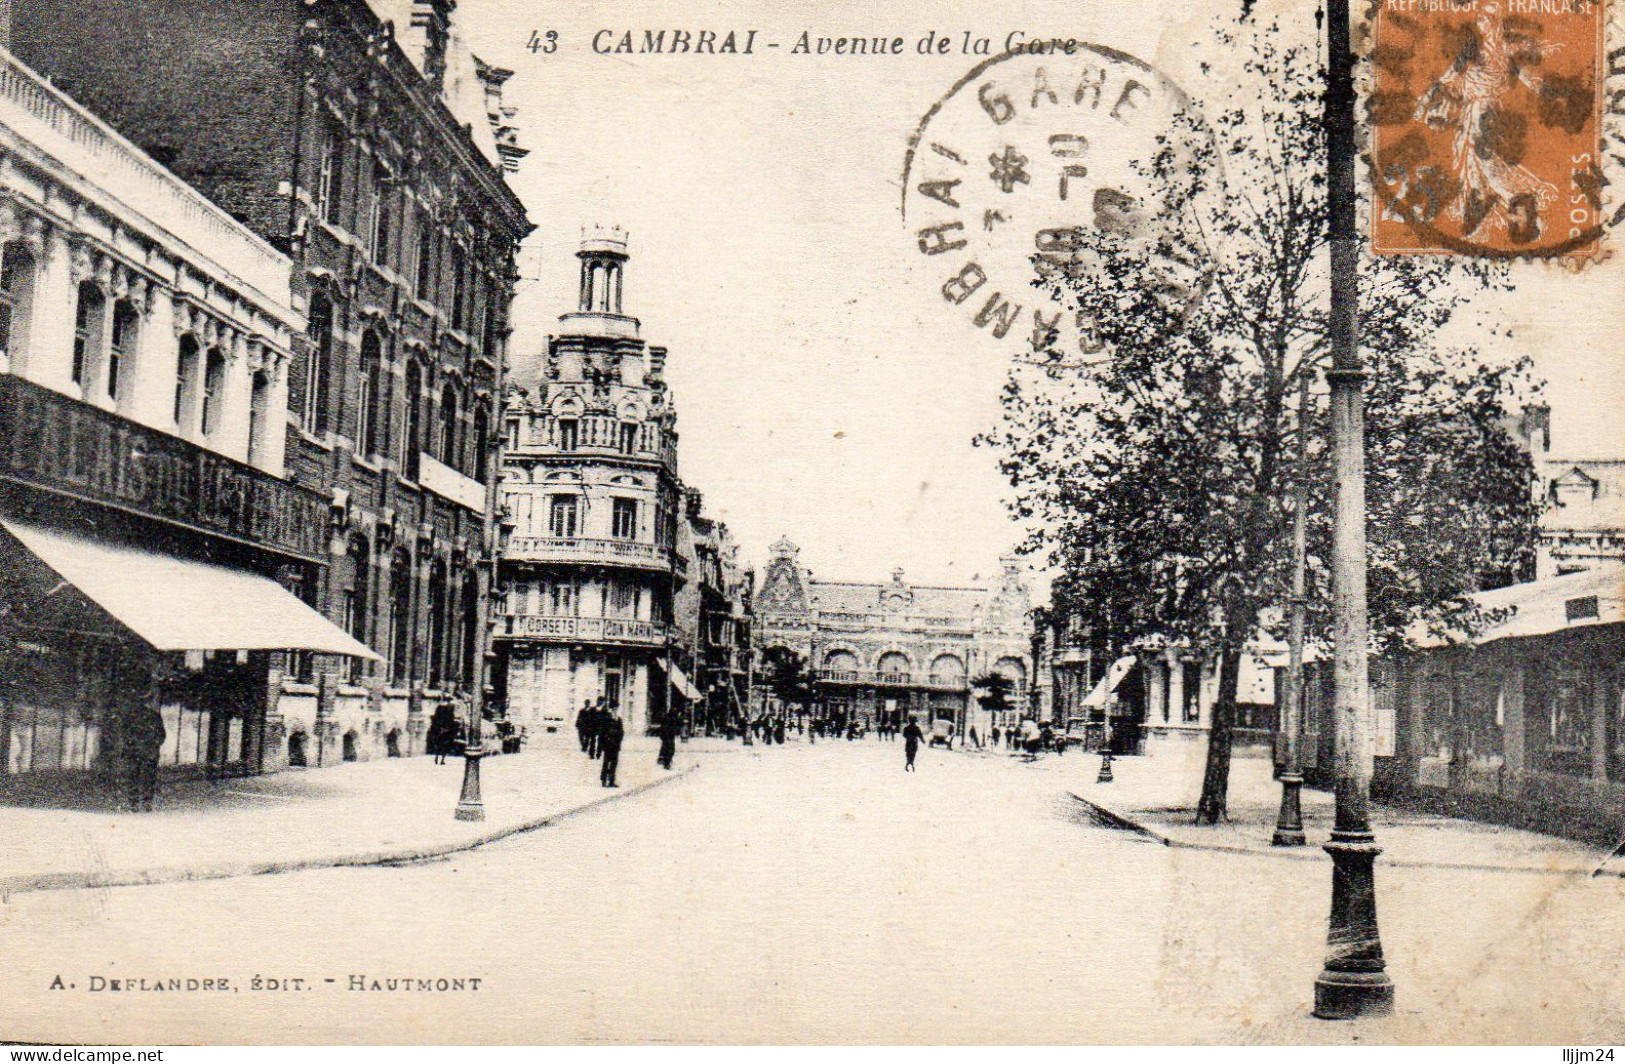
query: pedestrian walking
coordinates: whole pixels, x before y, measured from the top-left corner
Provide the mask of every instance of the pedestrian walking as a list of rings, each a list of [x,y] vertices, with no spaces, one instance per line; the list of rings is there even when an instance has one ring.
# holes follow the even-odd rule
[[[917,722],[911,719],[903,732],[905,747],[905,771],[911,772],[916,771],[915,762],[923,734]]]
[[[602,740],[607,718],[603,699],[599,698],[592,706],[590,710],[590,718],[587,753],[589,757],[596,759],[600,758]]]
[[[620,754],[625,732],[624,725],[617,714],[612,711],[605,711],[606,715],[598,736],[599,755],[602,762],[600,776],[602,787],[619,787],[616,779]]]
[[[991,729],[991,745],[996,751],[999,746],[1001,738],[1001,729],[995,724]]]
[[[449,702],[441,702],[436,708],[432,716],[426,741],[428,752],[433,756],[435,764],[445,764],[447,755],[455,752],[455,746],[459,725],[455,709]]]
[[[158,770],[162,747],[167,737],[161,710],[164,692],[164,670],[158,665],[148,681],[126,724],[125,749],[129,808],[132,812],[153,810],[157,786]]]
[[[672,712],[668,712],[662,721],[659,729],[660,743],[658,757],[658,763],[665,770],[671,770],[676,750],[676,744],[679,731],[679,723],[677,715]]]
[[[577,732],[579,745],[582,752],[587,752],[589,743],[588,737],[591,727],[591,700],[585,700],[575,719],[575,728]]]

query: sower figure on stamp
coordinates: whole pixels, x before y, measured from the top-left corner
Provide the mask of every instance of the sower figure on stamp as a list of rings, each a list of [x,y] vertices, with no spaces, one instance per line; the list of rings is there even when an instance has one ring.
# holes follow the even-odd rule
[[[152,811],[157,787],[158,769],[162,746],[167,736],[161,710],[168,681],[173,670],[161,658],[152,664],[127,718],[124,739],[129,811]]]
[[[601,785],[605,787],[618,787],[616,780],[619,756],[624,736],[624,726],[618,714],[613,711],[606,710],[598,739],[599,753],[602,761],[601,772]]]

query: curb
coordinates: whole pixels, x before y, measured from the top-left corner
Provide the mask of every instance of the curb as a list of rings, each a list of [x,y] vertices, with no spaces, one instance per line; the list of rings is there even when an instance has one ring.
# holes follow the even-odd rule
[[[1113,827],[1135,833],[1169,848],[1233,854],[1275,859],[1318,862],[1330,860],[1314,846],[1260,849],[1217,843],[1194,842],[1169,836],[1074,791],[1069,791],[1070,796],[1093,811],[1096,816]],[[1531,866],[1499,865],[1468,862],[1441,862],[1401,858],[1382,862],[1389,867],[1530,874],[1578,878],[1615,877],[1625,878],[1625,871],[1610,871],[1603,868],[1548,868]]]
[[[139,886],[257,876],[342,867],[359,867],[410,863],[473,850],[510,837],[543,828],[619,800],[629,798],[686,777],[700,766],[693,764],[635,786],[578,805],[466,839],[427,846],[410,846],[397,849],[258,862],[242,862],[196,867],[174,867],[106,872],[39,873],[0,877],[0,902],[12,895],[37,892]]]

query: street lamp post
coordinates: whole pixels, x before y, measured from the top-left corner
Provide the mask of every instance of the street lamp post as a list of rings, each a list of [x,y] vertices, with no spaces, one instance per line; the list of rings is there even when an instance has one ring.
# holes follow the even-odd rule
[[[1356,228],[1353,56],[1349,0],[1328,0],[1328,67],[1325,115],[1328,155],[1328,196],[1331,288],[1329,310],[1331,437],[1335,458],[1336,498],[1333,546],[1335,671],[1336,809],[1331,839],[1325,848],[1334,862],[1326,966],[1315,982],[1315,1016],[1340,1019],[1393,1011],[1394,987],[1386,972],[1376,913],[1374,862],[1379,853],[1369,821],[1370,741],[1368,693],[1363,370],[1358,348],[1357,281],[1359,246]]]
[[[1309,366],[1299,367],[1298,449],[1293,522],[1293,565],[1289,628],[1289,656],[1282,710],[1283,766],[1279,777],[1282,788],[1281,802],[1272,846],[1302,846],[1306,843],[1301,814],[1302,761],[1301,727],[1304,698],[1303,661],[1307,603],[1306,587],[1308,487]]]

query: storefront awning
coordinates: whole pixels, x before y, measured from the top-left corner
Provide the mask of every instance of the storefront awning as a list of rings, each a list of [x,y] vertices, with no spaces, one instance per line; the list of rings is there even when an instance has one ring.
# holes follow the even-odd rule
[[[702,697],[701,693],[676,663],[671,663],[668,668],[668,673],[672,684],[687,698],[693,701],[699,701]]]
[[[0,519],[0,524],[31,553],[150,646],[160,651],[301,650],[382,660],[375,653],[267,577],[250,572],[116,545],[10,519]]]
[[[1114,661],[1107,673],[1083,700],[1082,706],[1089,708],[1104,708],[1107,704],[1110,696],[1121,684],[1135,665],[1137,660],[1134,656],[1123,656]]]

